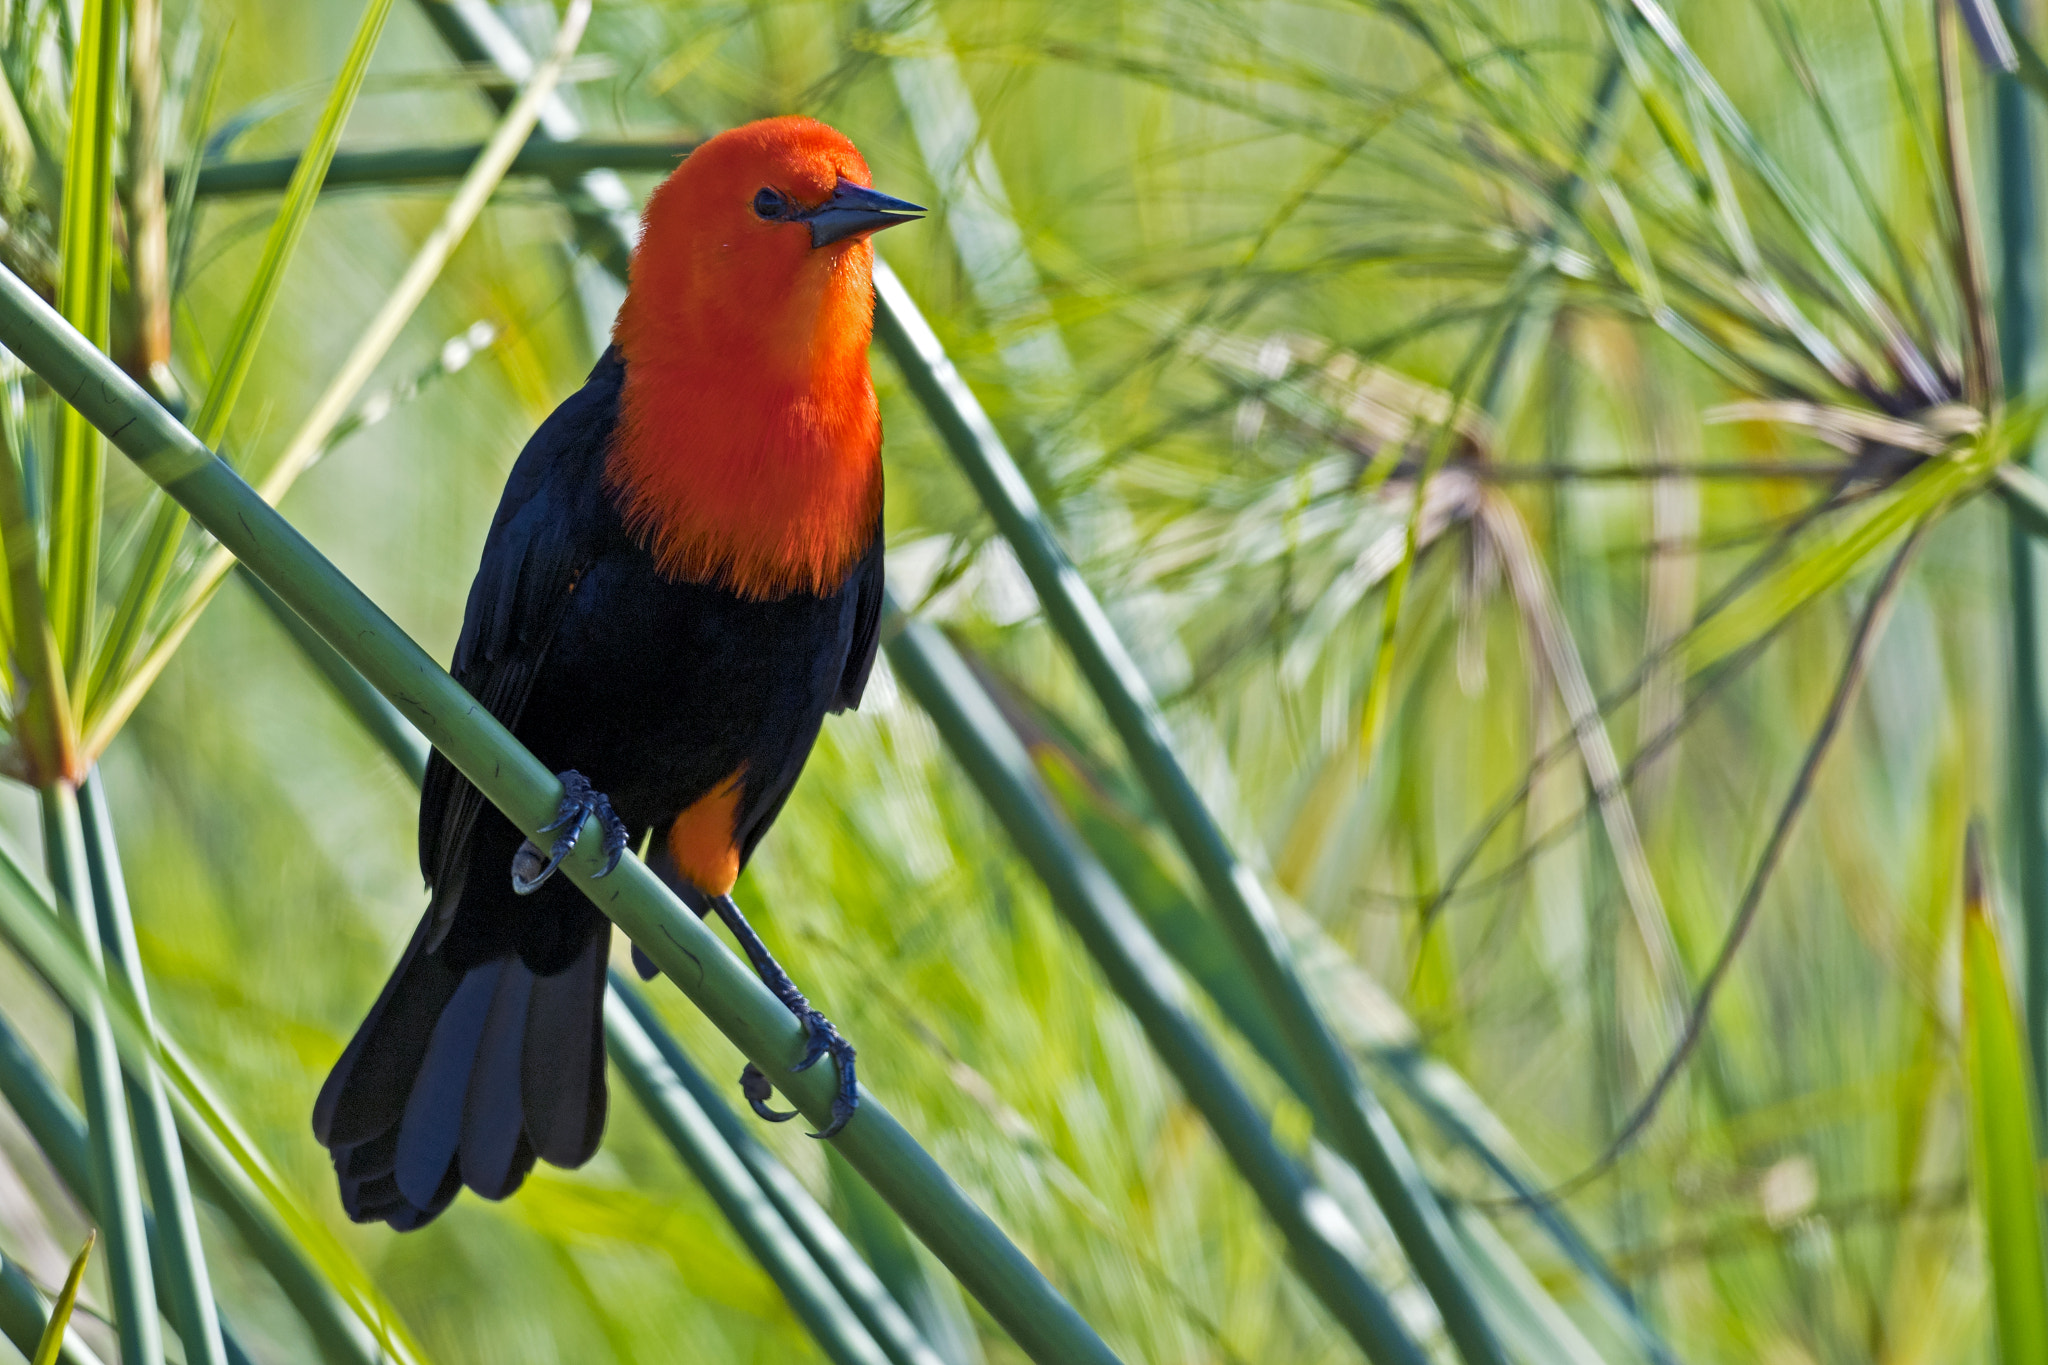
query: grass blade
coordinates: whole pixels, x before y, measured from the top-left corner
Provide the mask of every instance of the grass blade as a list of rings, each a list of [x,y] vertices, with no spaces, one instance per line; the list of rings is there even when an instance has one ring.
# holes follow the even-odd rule
[[[1978,830],[1973,826],[1966,851],[1962,969],[1963,1057],[1970,1104],[1974,1176],[1992,1275],[2000,1358],[2012,1362],[2048,1360],[2048,1258],[2044,1258],[2040,1178],[2033,1127],[2034,1100],[2026,1039],[2020,1026],[1996,922],[1988,904],[1990,893]]]
[[[219,444],[265,332],[287,268],[317,202],[323,179],[358,95],[393,0],[368,0],[351,46],[305,151],[298,159],[249,288],[239,308],[193,427],[209,447]],[[124,673],[130,658],[141,643],[171,571],[188,518],[174,502],[162,499],[114,617],[109,640],[92,670],[85,708]]]
[[[100,1224],[108,1241],[107,1256],[123,1362],[160,1365],[164,1358],[134,1139],[126,1106],[114,1028],[104,1004],[96,999],[84,1001],[76,1013],[78,1063],[91,1143],[93,1185],[103,1193]],[[45,853],[63,921],[82,950],[88,980],[103,989],[105,972],[76,796],[70,785],[59,781],[40,790]]]
[[[69,1323],[97,1236],[96,1232],[89,1232],[86,1241],[72,1264],[65,1283],[51,1311],[47,1325],[32,1357],[32,1365],[57,1365]]]
[[[500,809],[531,836],[552,820],[563,793],[560,782],[247,484],[79,336],[16,276],[0,270],[0,341],[60,392],[70,394],[146,475],[159,483],[387,696]],[[966,1196],[872,1095],[833,1143],[1034,1360],[1070,1365],[1106,1365],[1118,1359],[1027,1259]],[[790,1074],[804,1050],[803,1029],[755,977],[638,859],[628,858],[601,882],[592,878],[605,862],[596,836],[582,839],[562,870],[767,1074],[784,1078],[784,1092],[821,1128],[828,1120],[836,1079],[822,1068]]]
[[[51,1318],[51,1305],[27,1274],[11,1260],[0,1256],[0,1333],[17,1348],[25,1360],[35,1359],[45,1337]],[[76,1333],[67,1331],[60,1335],[54,1358],[63,1365],[101,1365],[99,1358]]]
[[[259,349],[285,273],[305,229],[392,7],[392,0],[367,0],[352,43],[317,124],[295,167],[250,286],[222,349],[213,381],[194,422],[194,430],[209,447],[219,443]]]
[[[154,1071],[128,1080],[129,1104],[156,1215],[158,1235],[151,1243],[153,1260],[163,1261],[158,1277],[169,1281],[166,1309],[179,1334],[188,1365],[225,1365],[225,1350],[173,1110],[160,1077]],[[124,983],[145,1026],[154,1029],[124,876],[102,785],[95,771],[79,791],[85,849],[100,934],[112,978]]]
[[[120,43],[117,0],[85,0],[75,65],[61,220],[61,275],[57,302],[62,316],[104,352],[108,344],[111,318],[114,113]],[[74,693],[80,691],[87,672],[95,622],[95,597],[105,453],[98,434],[75,413],[62,411],[49,528],[48,608]]]

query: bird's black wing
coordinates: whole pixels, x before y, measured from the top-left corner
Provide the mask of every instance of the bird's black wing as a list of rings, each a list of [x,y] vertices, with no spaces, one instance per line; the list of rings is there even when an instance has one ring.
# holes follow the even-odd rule
[[[830,704],[830,710],[836,713],[858,708],[876,656],[884,595],[883,534],[878,524],[873,544],[854,574],[855,582],[849,587],[857,596],[850,646],[841,675]]]
[[[500,722],[515,728],[577,579],[618,532],[618,520],[603,489],[603,464],[616,418],[624,367],[614,348],[601,359],[582,389],[559,406],[534,434],[515,463],[489,531],[451,666],[452,675]],[[429,948],[444,934],[460,901],[469,835],[485,800],[438,750],[431,755],[422,790],[418,837],[422,872],[433,892],[432,914],[436,921]]]
[[[819,692],[811,696],[802,719],[793,730],[774,729],[770,747],[750,762],[734,824],[743,864],[785,804],[809,756],[824,711],[839,712],[858,706],[876,655],[884,587],[882,534],[878,525],[875,540],[840,592],[842,607],[837,673],[825,673]]]

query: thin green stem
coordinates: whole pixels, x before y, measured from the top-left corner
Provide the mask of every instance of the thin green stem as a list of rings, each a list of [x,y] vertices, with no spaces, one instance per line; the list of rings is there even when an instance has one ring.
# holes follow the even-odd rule
[[[697,145],[693,140],[631,141],[588,139],[558,143],[534,136],[523,146],[507,168],[506,177],[538,176],[551,179],[603,169],[666,174]],[[447,146],[336,153],[327,169],[321,189],[374,188],[441,183],[460,179],[484,151],[482,143]],[[210,162],[200,166],[194,193],[202,198],[278,192],[284,189],[299,158],[283,157],[259,160]]]
[[[225,1351],[175,1119],[160,1075],[129,1076],[126,1089],[160,1232],[150,1247],[170,1288],[165,1308],[180,1337],[188,1365],[225,1365]],[[153,1024],[127,890],[103,788],[95,770],[79,791],[85,850],[98,925],[111,979],[123,982],[146,1026]]]
[[[14,274],[0,271],[0,342],[71,402],[373,683],[518,827],[535,838],[552,819],[563,794],[560,782],[247,484],[74,331]],[[1075,1365],[1117,1358],[1002,1232],[968,1199],[877,1098],[869,1096],[834,1144],[1034,1360]],[[805,1031],[744,965],[639,860],[630,858],[601,880],[601,838],[591,826],[562,869],[644,952],[821,1128],[828,1122],[837,1079],[827,1067],[792,1073],[804,1051]]]
[[[149,1240],[145,1227],[140,1172],[123,1089],[121,1063],[105,1008],[88,1008],[77,1015],[78,1062],[90,1137],[93,1185],[98,1197],[122,1360],[140,1365],[160,1365],[165,1357],[152,1279]],[[60,913],[81,944],[93,970],[105,971],[76,791],[60,781],[41,789],[44,850]]]
[[[0,1092],[71,1196],[97,1225],[104,1222],[102,1207],[92,1176],[91,1141],[82,1118],[10,1027],[0,1017]],[[252,1365],[225,1321],[221,1328],[229,1365]],[[168,1301],[173,1290],[163,1270],[163,1257],[151,1255],[159,1296]],[[158,1232],[153,1216],[144,1213],[144,1229],[154,1253]]]

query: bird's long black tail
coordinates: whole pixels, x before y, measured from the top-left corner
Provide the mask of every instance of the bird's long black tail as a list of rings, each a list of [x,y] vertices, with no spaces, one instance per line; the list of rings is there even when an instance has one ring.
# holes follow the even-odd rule
[[[598,1147],[606,1114],[602,1013],[609,925],[590,937],[565,970],[540,976],[514,953],[465,967],[451,965],[443,947],[428,951],[431,917],[419,929],[387,985],[322,1087],[314,1112],[314,1133],[333,1156],[345,1209],[356,1222],[382,1221],[403,1232],[433,1219],[465,1185],[486,1198],[501,1199],[517,1188],[538,1157],[565,1168],[583,1164]]]

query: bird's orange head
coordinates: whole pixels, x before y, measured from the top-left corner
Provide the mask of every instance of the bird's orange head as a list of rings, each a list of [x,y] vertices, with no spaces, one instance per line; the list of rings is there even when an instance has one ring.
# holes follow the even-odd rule
[[[881,510],[880,426],[866,355],[873,325],[872,232],[917,217],[923,210],[870,189],[867,163],[844,135],[811,119],[785,116],[720,133],[693,152],[650,198],[614,336],[627,364],[619,423],[606,474],[632,526],[671,576],[719,583],[748,598],[776,598],[798,590],[829,592],[842,583],[874,536]]]

